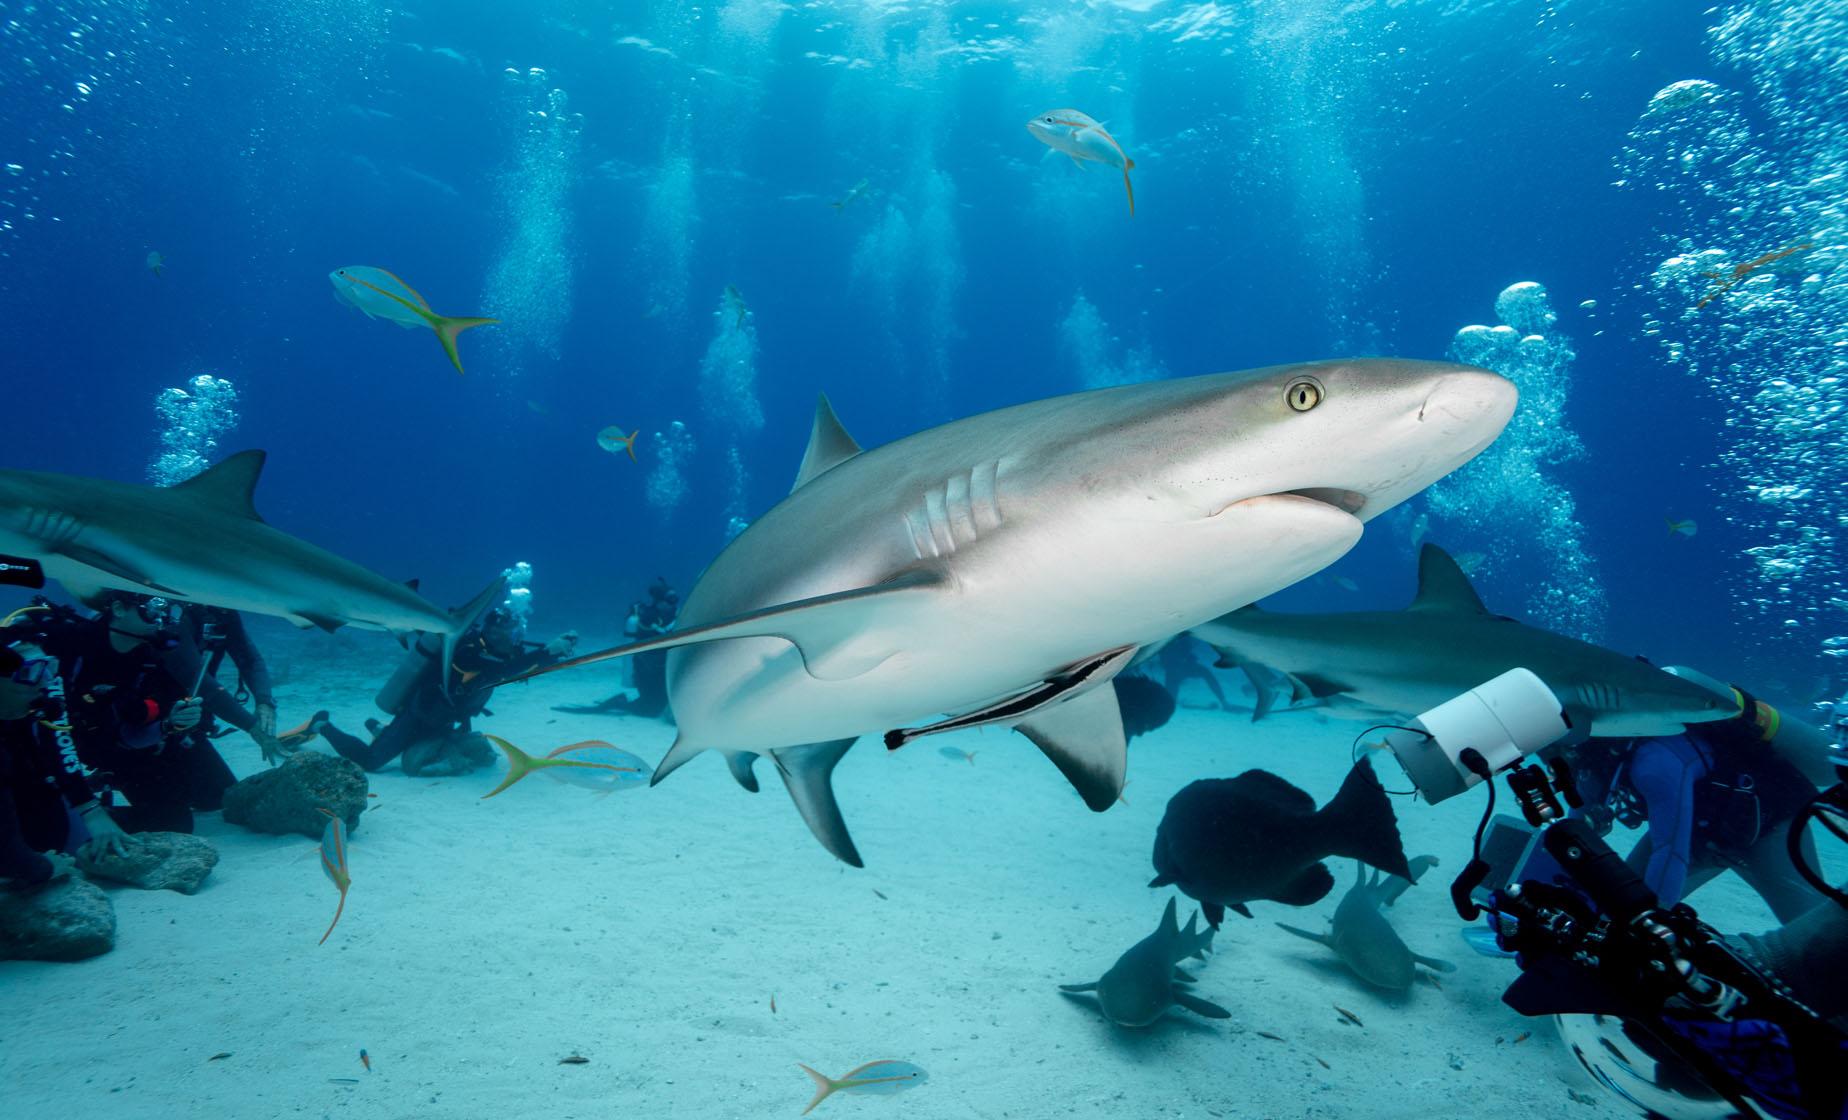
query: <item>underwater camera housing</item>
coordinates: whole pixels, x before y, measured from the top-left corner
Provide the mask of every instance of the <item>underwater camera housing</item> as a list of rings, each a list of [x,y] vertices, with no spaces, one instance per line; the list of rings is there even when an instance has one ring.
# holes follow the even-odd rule
[[[1395,729],[1384,741],[1427,803],[1435,804],[1465,791],[1499,771],[1518,764],[1524,757],[1569,737],[1573,729],[1555,694],[1538,676],[1524,668],[1514,668],[1417,716],[1409,726]]]

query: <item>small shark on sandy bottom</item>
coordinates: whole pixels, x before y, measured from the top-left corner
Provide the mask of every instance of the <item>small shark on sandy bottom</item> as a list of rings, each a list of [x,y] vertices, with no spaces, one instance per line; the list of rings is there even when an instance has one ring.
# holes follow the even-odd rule
[[[1184,931],[1176,925],[1176,900],[1170,896],[1157,930],[1125,952],[1097,982],[1059,986],[1061,992],[1071,995],[1093,992],[1104,1017],[1121,1026],[1140,1029],[1154,1024],[1172,1006],[1179,1006],[1208,1018],[1225,1019],[1231,1016],[1228,1010],[1190,994],[1185,988],[1196,980],[1177,966],[1179,962],[1190,957],[1204,961],[1215,932],[1212,928],[1198,929],[1197,911]]]
[[[421,597],[412,584],[397,583],[266,524],[251,501],[266,457],[263,451],[243,451],[172,487],[158,487],[43,472],[0,470],[0,550],[35,559],[74,596],[86,599],[106,588],[282,617],[298,625],[331,631],[345,625],[398,633],[426,632],[442,636],[444,664],[453,659],[455,641],[502,592],[498,577],[466,606],[446,612]]]
[[[1328,933],[1315,933],[1282,923],[1275,923],[1286,932],[1326,945],[1362,980],[1377,987],[1394,991],[1408,991],[1417,976],[1416,964],[1443,973],[1454,972],[1456,966],[1446,961],[1411,953],[1379,908],[1392,905],[1423,873],[1438,862],[1435,856],[1422,856],[1410,861],[1411,877],[1385,876],[1356,862],[1356,881],[1336,908]]]
[[[679,736],[653,776],[657,782],[703,750],[723,751],[739,784],[754,790],[753,760],[768,752],[811,832],[841,861],[862,865],[831,788],[831,772],[860,735],[884,732],[887,747],[955,728],[989,725],[1018,729],[1050,757],[1095,812],[1116,805],[1126,776],[1125,731],[1110,683],[1136,649],[1292,584],[1347,553],[1369,521],[1475,456],[1501,433],[1517,401],[1513,383],[1485,370],[1439,362],[1362,358],[1118,386],[1030,402],[963,419],[863,452],[822,398],[794,489],[729,543],[697,581],[672,633],[572,659],[529,676],[665,648],[669,697]]]
[[[1244,667],[1257,695],[1254,721],[1280,706],[1319,701],[1334,709],[1351,708],[1367,714],[1417,715],[1518,666],[1531,670],[1551,688],[1576,727],[1588,727],[1593,736],[1643,736],[1679,734],[1686,724],[1724,718],[1738,711],[1708,690],[1664,671],[1648,662],[1490,613],[1456,562],[1440,547],[1426,543],[1420,552],[1418,590],[1414,601],[1403,611],[1306,614],[1272,612],[1249,606],[1190,629],[1220,653],[1220,667]],[[1283,674],[1280,685],[1264,668]]]

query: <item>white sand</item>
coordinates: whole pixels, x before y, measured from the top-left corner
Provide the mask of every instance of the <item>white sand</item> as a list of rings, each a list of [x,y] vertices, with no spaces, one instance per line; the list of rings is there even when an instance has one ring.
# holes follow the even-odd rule
[[[198,896],[116,890],[118,948],[87,964],[0,964],[0,1112],[9,1117],[700,1118],[796,1116],[811,1094],[797,1061],[836,1075],[872,1058],[907,1058],[930,1071],[929,1083],[886,1099],[838,1095],[815,1113],[824,1117],[1548,1117],[1616,1112],[1569,1101],[1568,1084],[1585,1088],[1547,1024],[1522,1020],[1497,1000],[1514,966],[1475,955],[1462,942],[1444,888],[1466,859],[1480,795],[1436,807],[1397,801],[1408,854],[1437,853],[1444,863],[1393,914],[1412,950],[1456,961],[1460,971],[1400,998],[1374,993],[1315,945],[1274,928],[1274,919],[1319,929],[1353,876],[1350,862],[1333,863],[1338,889],[1315,908],[1254,904],[1255,922],[1230,915],[1196,993],[1234,1011],[1228,1022],[1175,1013],[1148,1032],[1118,1031],[1055,985],[1092,980],[1154,926],[1169,892],[1146,889],[1153,832],[1169,797],[1191,779],[1268,767],[1325,801],[1340,784],[1355,726],[1298,713],[1251,725],[1244,716],[1183,709],[1169,726],[1133,745],[1128,805],[1094,816],[1024,738],[995,732],[921,741],[891,755],[869,739],[842,764],[835,784],[868,870],[841,867],[809,837],[766,761],[757,797],[736,789],[718,758],[700,759],[660,787],[603,797],[537,777],[483,803],[499,772],[436,780],[374,775],[377,798],[350,842],[353,888],[341,925],[317,947],[336,900],[307,838],[256,836],[208,815],[200,827],[224,858]],[[593,669],[502,691],[486,728],[535,750],[601,737],[656,761],[673,733],[658,721],[553,714],[549,704],[595,698],[607,678]],[[370,638],[298,647],[281,694],[285,723],[323,705],[356,732],[390,651]],[[1722,927],[1766,925],[1753,895],[1729,875],[1694,899]],[[261,764],[242,736],[222,741],[240,774]],[[974,765],[940,755],[944,744],[977,751]],[[1365,1028],[1345,1024],[1334,1004],[1357,1013]]]

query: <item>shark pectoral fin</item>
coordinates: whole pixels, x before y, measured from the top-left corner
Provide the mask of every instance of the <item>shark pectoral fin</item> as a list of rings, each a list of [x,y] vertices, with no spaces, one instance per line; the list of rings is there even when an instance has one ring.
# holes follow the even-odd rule
[[[941,574],[916,568],[877,584],[791,601],[704,624],[674,630],[656,638],[582,655],[511,678],[510,683],[553,672],[645,652],[731,638],[776,636],[798,647],[811,674],[828,681],[854,676],[896,651],[879,649],[869,640],[853,641],[873,628],[892,633],[903,630],[903,610],[924,608],[948,583]]]
[[[835,767],[856,740],[843,739],[838,741],[775,749],[769,752],[799,811],[815,836],[830,853],[851,866],[858,868],[865,866],[848,832],[831,787],[831,775]]]
[[[1126,739],[1114,689],[1096,688],[1034,714],[1015,728],[1040,748],[1069,780],[1093,811],[1102,812],[1115,804],[1123,789],[1127,762]]]
[[[1278,691],[1267,675],[1269,671],[1248,662],[1236,664],[1244,673],[1253,690],[1255,700],[1252,718],[1253,723],[1259,721],[1275,707]]]
[[[1174,981],[1179,983],[1192,984],[1197,983],[1197,979],[1176,965],[1172,971]]]
[[[1322,676],[1311,674],[1285,674],[1292,688],[1292,703],[1306,703],[1312,701],[1324,701],[1351,691],[1347,685]]]
[[[1317,942],[1325,946],[1329,944],[1328,934],[1312,932],[1280,922],[1276,923],[1277,927],[1287,932],[1303,938]]]
[[[707,748],[693,744],[682,734],[676,738],[669,751],[657,766],[650,780],[650,786],[658,785],[667,776]]]
[[[826,395],[821,393],[818,398],[809,441],[792,490],[799,489],[815,477],[860,453],[862,449],[846,431],[834,412]]]
[[[1175,1004],[1203,1017],[1218,1019],[1228,1019],[1232,1016],[1229,1011],[1220,1006],[1177,989],[1170,993]]]
[[[1230,904],[1224,908],[1235,912],[1248,919],[1252,919],[1253,915],[1249,909],[1243,902]],[[1209,922],[1212,921],[1210,909],[1203,905],[1203,909],[1208,913]],[[1221,918],[1223,918],[1223,909],[1221,912]]]
[[[754,764],[759,756],[753,752],[729,750],[724,752],[727,765],[733,777],[740,786],[752,793],[759,792],[760,787],[754,772]]]
[[[1456,972],[1456,965],[1444,960],[1422,956],[1417,954],[1412,954],[1413,961],[1437,972],[1447,973]]]
[[[303,620],[309,625],[330,633],[334,632],[344,624],[343,620],[327,615],[316,612],[303,611],[298,613],[298,617]]]
[[[254,509],[253,494],[266,460],[266,452],[259,450],[247,450],[232,455],[198,474],[171,487],[174,491],[188,495],[218,511],[261,522],[261,518]]]
[[[155,582],[151,577],[130,567],[118,559],[100,551],[67,541],[47,551],[119,579],[159,593],[183,597],[183,593]],[[71,582],[60,579],[68,589]]]
[[[1059,985],[1059,989],[1063,992],[1070,993],[1081,993],[1094,992],[1098,987],[1098,982],[1090,982],[1079,984],[1065,984]]]

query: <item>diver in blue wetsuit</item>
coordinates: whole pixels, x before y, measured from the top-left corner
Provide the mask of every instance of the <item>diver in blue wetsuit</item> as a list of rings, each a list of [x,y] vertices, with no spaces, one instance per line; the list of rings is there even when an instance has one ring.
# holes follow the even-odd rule
[[[1590,815],[1602,825],[1611,819],[1648,829],[1626,860],[1666,905],[1673,905],[1728,869],[1737,872],[1763,899],[1780,921],[1791,921],[1824,899],[1793,868],[1787,849],[1787,828],[1798,810],[1818,789],[1775,744],[1784,728],[1779,712],[1741,690],[1731,689],[1740,704],[1737,716],[1688,726],[1684,734],[1650,739],[1590,740],[1574,749],[1574,768]],[[1814,863],[1813,841],[1803,839],[1805,857]]]

